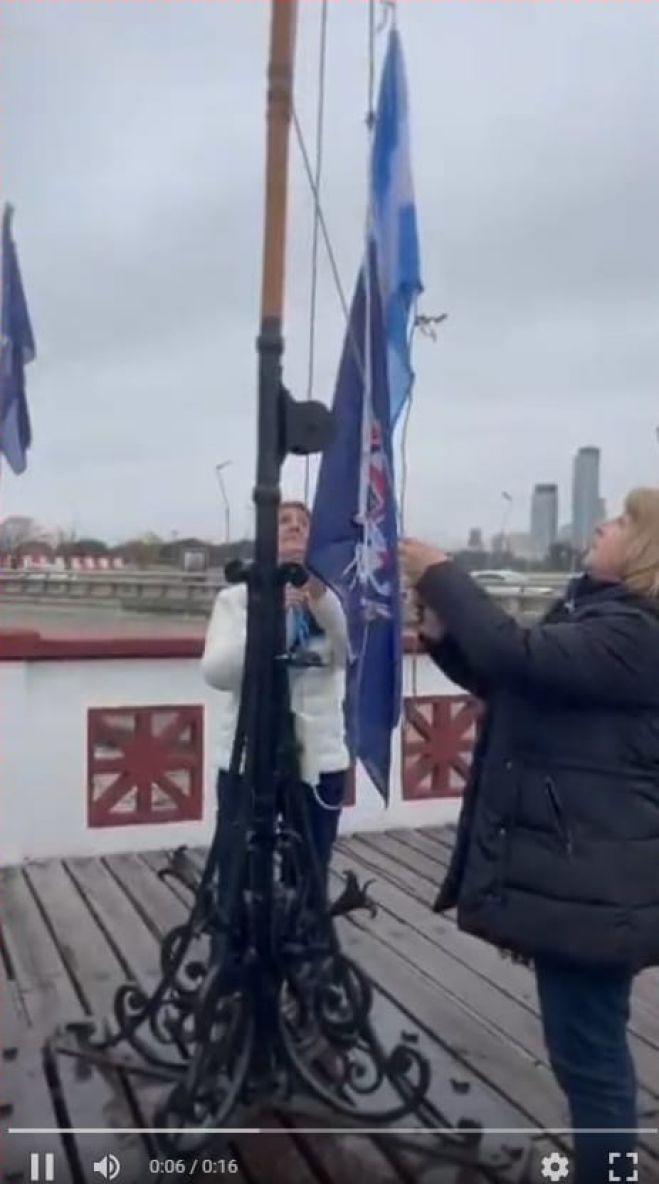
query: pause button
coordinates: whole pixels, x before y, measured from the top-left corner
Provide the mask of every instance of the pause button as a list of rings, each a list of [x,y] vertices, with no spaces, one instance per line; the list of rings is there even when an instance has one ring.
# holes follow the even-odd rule
[[[32,1153],[30,1157],[30,1182],[51,1182],[55,1180],[54,1167],[54,1153],[46,1153],[42,1155],[38,1153]]]

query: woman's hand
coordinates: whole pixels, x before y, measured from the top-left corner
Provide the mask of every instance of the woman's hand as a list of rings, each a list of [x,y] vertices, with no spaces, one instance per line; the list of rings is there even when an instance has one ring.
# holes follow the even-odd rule
[[[286,610],[295,607],[301,607],[305,605],[307,600],[304,588],[298,587],[291,584],[286,584],[284,591],[284,606]]]
[[[448,561],[448,556],[440,549],[414,539],[404,539],[399,542],[399,557],[402,571],[409,584],[416,586],[420,581],[428,568]]]

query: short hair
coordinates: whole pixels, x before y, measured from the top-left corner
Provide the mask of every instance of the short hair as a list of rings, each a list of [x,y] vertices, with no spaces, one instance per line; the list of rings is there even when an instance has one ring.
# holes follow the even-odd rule
[[[281,500],[279,507],[279,511],[286,509],[297,509],[304,513],[307,519],[311,520],[311,512],[308,507],[303,501],[291,499],[292,500]]]
[[[630,521],[631,527],[628,546],[622,575],[623,581],[631,590],[642,596],[659,598],[659,488],[639,487],[631,491],[625,499],[624,509]]]

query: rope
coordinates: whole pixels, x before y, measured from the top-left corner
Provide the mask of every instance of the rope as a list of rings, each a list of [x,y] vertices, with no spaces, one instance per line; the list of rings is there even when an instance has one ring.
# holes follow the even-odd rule
[[[361,373],[363,369],[357,345],[350,331],[350,312],[341,279],[324,212],[315,185],[313,171],[311,165],[310,156],[296,111],[294,106],[292,112],[292,119],[297,141],[301,152],[304,167],[317,211],[319,228],[326,248],[335,287],[338,295],[355,360]]]
[[[363,476],[369,467],[371,448],[372,395],[372,345],[371,322],[372,284],[370,254],[373,210],[371,206],[372,182],[372,156],[373,134],[375,120],[374,107],[375,85],[375,41],[376,35],[375,0],[368,0],[368,41],[367,46],[368,62],[366,108],[367,160],[367,196],[364,235],[364,292],[365,296],[364,339],[364,382],[361,433],[361,455],[358,516],[366,530],[367,486]]]
[[[406,529],[406,505],[408,478],[408,452],[407,447],[409,427],[414,398],[414,384],[411,385],[405,407],[401,435],[400,467],[401,472],[399,503],[399,530],[401,537],[405,537]],[[411,693],[413,697],[418,697],[418,653],[416,648],[412,656],[411,671]],[[418,326],[418,320],[415,301],[411,326],[408,341],[408,353],[411,360],[415,332]]]
[[[316,144],[315,167],[313,177],[313,192],[317,199],[314,203],[314,215],[311,262],[311,282],[309,328],[309,345],[307,390],[306,399],[311,400],[314,389],[316,325],[318,278],[318,256],[320,237],[320,197],[323,161],[326,64],[327,52],[327,23],[328,5],[327,0],[322,0],[320,34],[316,131]],[[305,464],[304,502],[308,505],[310,489],[310,457],[306,456]]]
[[[350,344],[358,368],[363,378],[363,367],[359,350],[350,329],[350,311],[338,266],[320,196],[320,175],[318,163],[319,140],[324,139],[324,99],[326,63],[327,19],[324,15],[321,31],[321,40],[319,76],[319,99],[317,117],[316,170],[312,166],[311,159],[294,101],[292,105],[292,123],[314,204],[314,245],[317,231],[324,243],[332,276],[343,314]],[[383,10],[379,27],[375,25],[375,0],[369,0],[369,69],[367,103],[367,124],[371,126],[374,120],[375,66],[375,41],[390,19],[396,24],[396,0],[377,0]],[[322,145],[320,167],[322,171]],[[322,0],[324,10],[326,0]],[[314,351],[315,347],[315,331],[314,327]]]
[[[375,68],[375,41],[376,35],[375,10],[375,0],[369,0],[368,15],[368,66],[367,89],[366,122],[369,135],[369,163],[370,161],[370,135],[374,122]]]

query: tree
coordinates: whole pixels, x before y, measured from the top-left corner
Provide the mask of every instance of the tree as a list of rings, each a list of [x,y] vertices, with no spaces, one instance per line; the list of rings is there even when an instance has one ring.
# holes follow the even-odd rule
[[[39,524],[32,518],[18,515],[7,517],[0,525],[0,551],[12,552],[17,548],[30,541],[36,540],[40,534]]]
[[[163,545],[163,541],[159,536],[152,533],[148,533],[142,536],[129,540],[113,549],[112,554],[122,558],[129,564],[142,568],[156,567],[160,561],[161,552]]]
[[[57,548],[57,555],[68,561],[73,558],[89,557],[96,558],[107,555],[109,550],[107,544],[102,540],[90,537],[66,542],[61,542]]]

